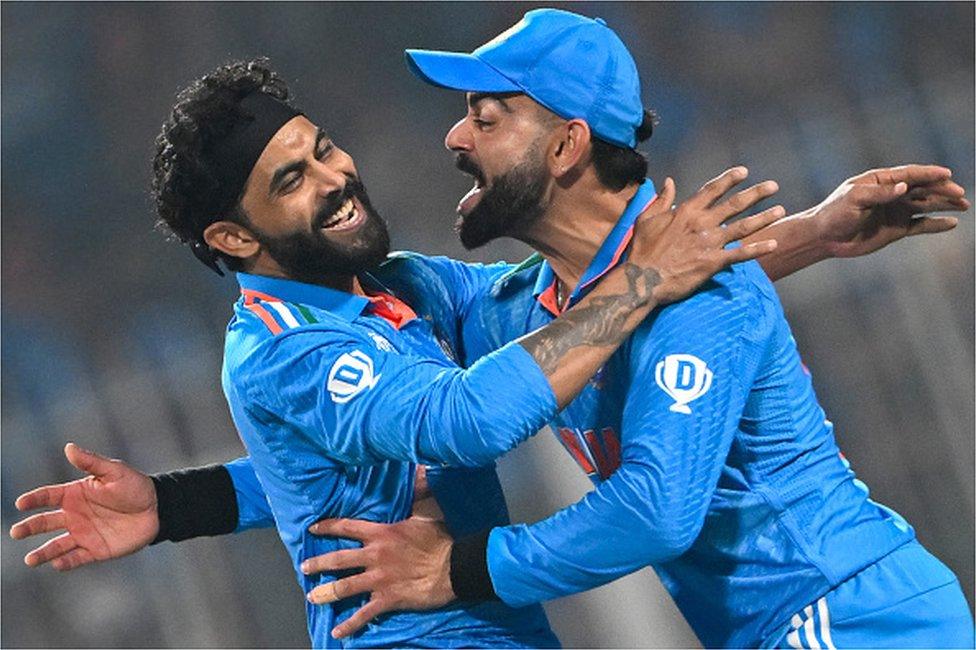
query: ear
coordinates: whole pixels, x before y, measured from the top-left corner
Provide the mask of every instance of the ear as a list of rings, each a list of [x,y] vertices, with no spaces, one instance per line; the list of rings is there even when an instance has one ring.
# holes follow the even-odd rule
[[[203,237],[205,242],[212,248],[233,257],[244,259],[250,258],[258,253],[260,249],[260,244],[251,232],[242,225],[229,221],[218,221],[211,224],[204,230]]]
[[[588,159],[591,146],[591,132],[588,124],[583,119],[573,119],[565,122],[558,128],[558,138],[550,145],[548,159],[550,171],[555,178],[560,179],[581,168]]]

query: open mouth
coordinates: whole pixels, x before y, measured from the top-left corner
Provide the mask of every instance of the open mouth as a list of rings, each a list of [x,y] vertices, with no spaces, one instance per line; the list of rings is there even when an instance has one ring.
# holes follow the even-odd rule
[[[480,200],[486,185],[480,175],[474,175],[474,184],[470,190],[462,197],[458,204],[457,209],[458,214],[463,217],[470,213]]]
[[[327,219],[321,227],[321,229],[335,232],[351,230],[357,228],[365,219],[365,210],[358,200],[354,197],[350,197]]]

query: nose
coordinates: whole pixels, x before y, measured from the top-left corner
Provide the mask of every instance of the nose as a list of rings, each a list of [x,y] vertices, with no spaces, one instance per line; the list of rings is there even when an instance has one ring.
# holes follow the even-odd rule
[[[446,136],[444,143],[446,148],[452,151],[471,151],[472,147],[472,141],[466,118],[462,118],[451,127]]]
[[[343,171],[323,162],[315,161],[311,176],[317,184],[317,193],[324,198],[337,192],[343,191],[348,180],[348,176]]]

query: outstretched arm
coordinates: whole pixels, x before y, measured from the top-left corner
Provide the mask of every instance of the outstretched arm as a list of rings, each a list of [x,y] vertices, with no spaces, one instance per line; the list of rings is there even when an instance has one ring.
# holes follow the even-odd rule
[[[937,212],[968,210],[971,204],[964,196],[966,190],[951,180],[951,170],[940,166],[915,164],[870,170],[846,180],[818,205],[785,218],[745,239],[747,243],[753,239],[775,239],[780,244],[774,252],[758,260],[770,278],[777,280],[825,259],[836,257],[853,257],[867,255],[905,237],[943,232],[953,229],[959,221],[954,217],[925,216]]]
[[[65,446],[65,454],[69,462],[89,476],[67,483],[40,487],[18,497],[15,505],[20,510],[54,508],[48,511],[32,515],[15,524],[9,532],[14,539],[22,539],[33,535],[59,531],[65,531],[30,552],[23,558],[28,566],[38,566],[50,561],[55,569],[65,571],[89,563],[128,555],[148,545],[159,533],[156,492],[150,478],[120,461],[108,459],[69,443]]]
[[[62,534],[30,551],[24,558],[27,565],[34,567],[50,562],[55,570],[66,571],[90,563],[123,557],[157,542],[176,541],[275,526],[267,499],[250,463],[249,456],[225,464],[186,469],[155,475],[147,475],[119,460],[111,460],[69,442],[64,449],[69,463],[89,475],[78,480],[39,487],[18,497],[15,505],[20,510],[54,509],[28,516],[11,527],[10,534],[16,540],[60,530]]]

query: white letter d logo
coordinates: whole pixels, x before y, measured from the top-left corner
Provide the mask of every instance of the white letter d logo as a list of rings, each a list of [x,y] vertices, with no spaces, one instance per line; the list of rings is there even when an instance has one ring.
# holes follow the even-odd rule
[[[692,355],[684,354],[673,354],[667,356],[656,365],[655,372],[656,384],[676,402],[669,407],[671,411],[690,415],[691,411],[687,404],[700,397],[708,391],[712,383],[713,373],[702,360]]]

